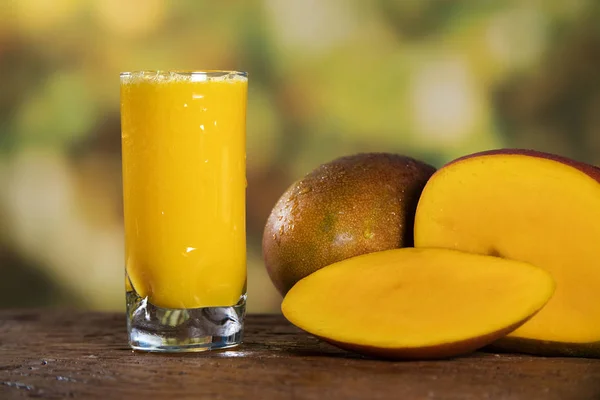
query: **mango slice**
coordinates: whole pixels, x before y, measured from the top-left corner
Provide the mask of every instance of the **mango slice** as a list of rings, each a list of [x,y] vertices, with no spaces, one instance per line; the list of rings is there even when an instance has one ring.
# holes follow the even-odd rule
[[[299,281],[287,294],[282,304],[282,312],[289,321],[298,327],[339,347],[367,355],[396,359],[426,359],[451,357],[471,352],[492,342],[517,328],[542,308],[554,293],[554,282],[548,273],[530,264],[487,256],[469,254],[451,250],[403,248],[367,254],[347,259],[325,267]]]

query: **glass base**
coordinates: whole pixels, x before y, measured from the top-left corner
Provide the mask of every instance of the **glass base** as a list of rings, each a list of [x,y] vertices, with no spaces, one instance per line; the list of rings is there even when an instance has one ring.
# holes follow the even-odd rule
[[[243,335],[243,326],[246,304],[246,295],[241,296],[240,300],[236,305],[228,307],[211,307],[192,309],[168,309],[155,306],[150,303],[147,298],[142,298],[134,291],[128,291],[127,296],[127,325],[129,336],[129,344],[135,350],[159,352],[199,352],[233,347],[241,344]]]

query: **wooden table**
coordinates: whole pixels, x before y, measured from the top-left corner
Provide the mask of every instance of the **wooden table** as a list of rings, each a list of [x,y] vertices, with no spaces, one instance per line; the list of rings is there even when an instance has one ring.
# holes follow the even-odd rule
[[[480,353],[452,360],[420,362],[393,362],[368,359],[336,349],[293,327],[280,316],[268,315],[251,315],[247,317],[245,344],[234,350],[206,353],[174,355],[133,352],[126,346],[125,315],[117,313],[86,313],[75,311],[28,310],[14,311],[0,311],[0,399],[43,398],[116,399],[120,398],[157,399],[383,399],[600,399],[600,360],[569,358],[548,358]]]

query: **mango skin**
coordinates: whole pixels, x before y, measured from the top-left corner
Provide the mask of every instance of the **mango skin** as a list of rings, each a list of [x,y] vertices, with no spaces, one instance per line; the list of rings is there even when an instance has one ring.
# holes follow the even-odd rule
[[[269,275],[276,288],[283,296],[299,280],[325,266],[352,257],[372,252],[413,246],[413,233],[414,217],[420,194],[429,178],[435,171],[434,167],[409,157],[387,153],[362,153],[337,159],[322,165],[289,187],[275,205],[267,221],[264,231],[262,245],[264,261]]]
[[[535,150],[528,149],[504,148],[502,149],[494,149],[471,154],[456,159],[444,165],[444,167],[470,158],[492,155],[518,155],[541,158],[559,162],[577,169],[600,183],[600,168],[595,166],[554,154],[547,153]]]
[[[408,348],[386,349],[370,346],[348,343],[337,342],[327,338],[319,337],[322,340],[345,350],[375,358],[394,360],[410,360],[414,361],[447,359],[467,355],[482,348],[487,344],[505,336],[527,322],[531,317],[527,318],[503,329],[485,335],[467,339],[457,342],[418,348]]]
[[[504,336],[484,349],[493,352],[512,353],[516,352],[520,353],[550,357],[569,357],[592,358],[600,358],[600,342],[582,343],[568,343],[521,338],[518,337]]]

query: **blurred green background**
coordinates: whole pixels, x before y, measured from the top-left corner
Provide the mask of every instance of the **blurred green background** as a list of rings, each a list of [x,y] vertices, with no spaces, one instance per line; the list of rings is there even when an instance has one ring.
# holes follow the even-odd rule
[[[122,198],[120,160],[119,71],[142,69],[236,69],[250,72],[248,131],[248,203],[249,308],[250,312],[278,312],[280,299],[268,279],[261,258],[260,243],[264,223],[275,201],[292,182],[320,164],[342,155],[365,151],[389,151],[410,155],[438,166],[463,154],[498,147],[525,147],[556,153],[594,164],[600,164],[600,2],[596,0],[497,1],[403,0],[252,0],[248,1],[90,0],[2,0],[0,8],[0,307],[56,306],[124,310]]]

